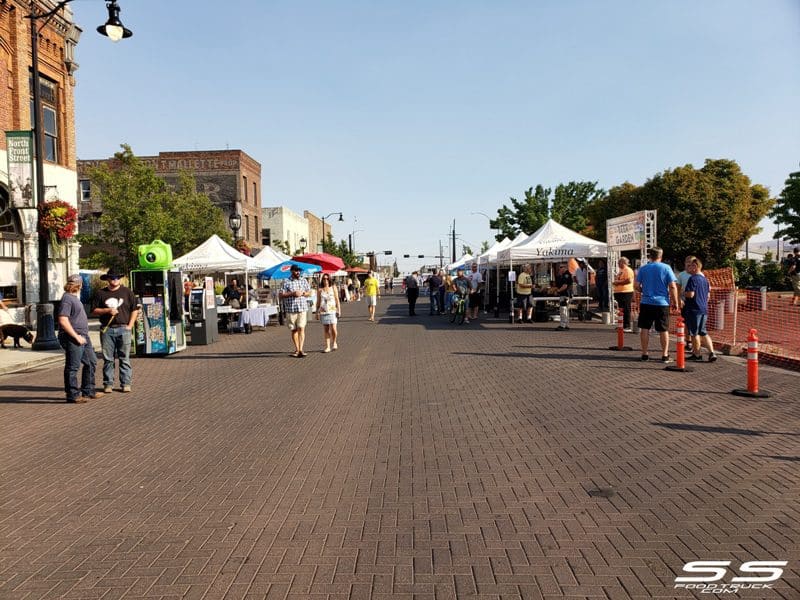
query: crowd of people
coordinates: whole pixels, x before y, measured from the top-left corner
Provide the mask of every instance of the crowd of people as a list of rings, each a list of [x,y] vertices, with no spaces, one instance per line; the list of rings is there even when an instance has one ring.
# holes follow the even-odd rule
[[[669,351],[670,309],[677,307],[685,324],[689,345],[688,361],[702,362],[705,348],[708,363],[718,360],[708,328],[710,285],[704,274],[702,260],[692,255],[685,257],[684,270],[676,275],[671,267],[663,262],[663,250],[654,246],[647,251],[648,262],[634,272],[627,257],[620,257],[615,271],[609,276],[604,260],[598,260],[596,270],[583,259],[577,259],[577,267],[572,274],[566,261],[557,265],[557,273],[547,286],[536,286],[530,264],[523,265],[514,283],[515,299],[513,310],[517,323],[533,322],[534,297],[541,295],[562,299],[562,310],[570,296],[586,297],[589,293],[592,274],[598,283],[595,290],[599,311],[604,312],[611,308],[611,299],[621,309],[623,331],[632,332],[632,306],[635,291],[641,295],[636,326],[639,330],[642,362],[649,360],[651,329],[657,334],[661,363],[672,363]],[[88,315],[80,300],[83,278],[78,274],[68,276],[57,316],[59,326],[58,341],[65,351],[64,386],[67,402],[82,403],[112,392],[118,372],[119,390],[124,393],[132,391],[131,336],[140,308],[132,291],[121,283],[122,275],[112,270],[100,277],[108,285],[94,294],[90,315],[100,318],[102,367],[102,392],[95,385],[96,355],[89,336]],[[342,301],[366,299],[367,321],[374,322],[381,286],[376,274],[370,270],[362,283],[354,273],[338,285],[328,273],[322,275],[315,290],[301,272],[301,267],[292,265],[290,278],[283,283],[278,293],[294,347],[291,357],[307,357],[304,347],[310,298],[316,297],[316,318],[323,326],[324,353],[338,350],[338,323]],[[443,315],[451,310],[455,298],[465,298],[467,309],[465,322],[478,319],[483,302],[484,280],[476,262],[472,263],[469,272],[459,267],[454,277],[442,270],[434,270],[425,280],[416,270],[401,280],[408,305],[408,316],[416,316],[416,306],[421,287],[426,287],[430,296],[429,315]],[[792,306],[800,306],[800,248],[795,248],[781,263],[793,289]],[[225,303],[234,306],[247,297],[248,290],[241,287],[236,279],[231,279],[222,292]],[[393,278],[386,277],[382,288],[389,293],[393,290]],[[610,279],[612,296],[603,282]],[[186,282],[184,293],[191,292],[191,282]],[[569,329],[562,319],[558,329]],[[585,307],[579,307],[579,316],[585,313]]]

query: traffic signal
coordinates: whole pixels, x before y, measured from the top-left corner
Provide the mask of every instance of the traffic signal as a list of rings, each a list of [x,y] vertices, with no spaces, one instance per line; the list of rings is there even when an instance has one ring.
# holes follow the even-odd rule
[[[388,251],[384,251],[384,255],[392,255],[392,251],[390,250],[386,250]]]
[[[419,257],[417,258],[423,258],[426,256],[422,254],[421,254],[417,256]]]
[[[408,254],[404,254],[403,257],[406,258],[410,258],[410,255]]]

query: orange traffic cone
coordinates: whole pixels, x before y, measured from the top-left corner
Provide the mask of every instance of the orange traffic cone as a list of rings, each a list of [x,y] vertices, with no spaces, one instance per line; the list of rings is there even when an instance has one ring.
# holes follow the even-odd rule
[[[756,329],[750,329],[748,339],[747,362],[747,389],[734,389],[731,393],[738,396],[765,398],[771,397],[771,393],[764,390],[759,390],[758,355],[758,339]]]

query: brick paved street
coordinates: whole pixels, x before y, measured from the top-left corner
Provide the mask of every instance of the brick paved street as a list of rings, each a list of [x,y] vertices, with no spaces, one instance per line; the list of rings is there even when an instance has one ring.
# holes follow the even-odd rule
[[[743,362],[731,358],[696,366],[693,373],[665,372],[659,362],[638,363],[638,352],[616,353],[605,349],[616,340],[610,328],[576,323],[570,333],[555,332],[551,324],[515,325],[493,320],[458,327],[428,313],[423,301],[412,321],[398,296],[381,300],[378,324],[367,323],[365,303],[345,304],[339,351],[323,355],[320,324],[309,326],[306,359],[292,359],[286,328],[222,337],[222,342],[165,358],[135,359],[133,394],[116,393],[85,405],[61,404],[61,363],[0,377],[0,599],[271,598],[692,598],[690,591],[673,590],[673,580],[688,560],[789,560],[787,569],[771,590],[742,590],[735,598],[800,598],[800,383],[797,373],[762,368],[761,387],[777,392],[771,399],[754,400],[730,396],[729,390],[746,386]]]

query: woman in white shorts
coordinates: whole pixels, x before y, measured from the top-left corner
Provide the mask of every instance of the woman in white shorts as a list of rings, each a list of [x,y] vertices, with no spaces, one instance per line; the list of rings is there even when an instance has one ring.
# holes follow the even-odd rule
[[[317,317],[321,322],[324,328],[325,344],[325,348],[323,352],[327,353],[333,350],[338,350],[337,338],[338,334],[337,327],[338,317],[340,314],[340,306],[339,293],[337,288],[332,282],[329,274],[323,274],[317,292]]]

